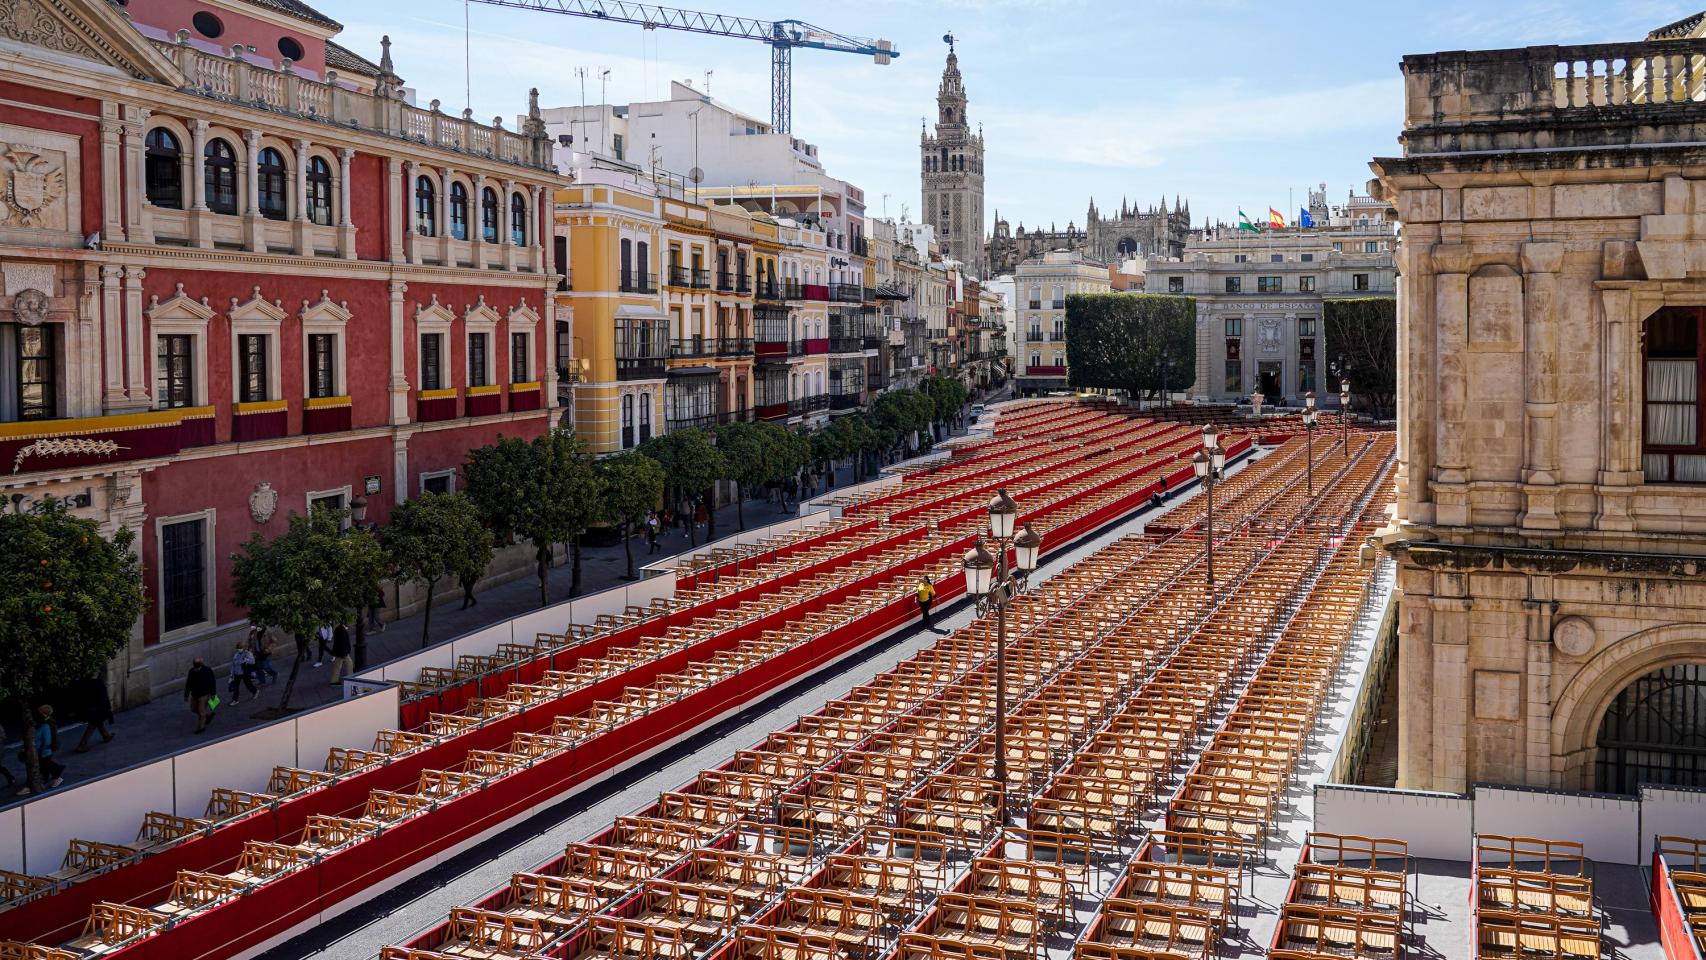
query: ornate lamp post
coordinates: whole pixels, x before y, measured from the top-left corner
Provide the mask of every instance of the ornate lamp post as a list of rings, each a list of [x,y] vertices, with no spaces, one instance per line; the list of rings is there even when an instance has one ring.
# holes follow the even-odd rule
[[[1348,378],[1341,378],[1339,399],[1343,424],[1344,457],[1348,461],[1349,445],[1349,439],[1351,386]]]
[[[990,535],[997,552],[993,556],[980,538],[963,559],[967,590],[975,599],[979,617],[995,611],[997,618],[995,749],[994,774],[1000,794],[1002,816],[1007,815],[1007,777],[1005,743],[1007,705],[1005,667],[1006,628],[1005,621],[1006,610],[1015,598],[1026,590],[1029,574],[1036,569],[1042,539],[1028,524],[1015,536],[1018,506],[1003,487],[989,503]],[[1014,555],[1012,568],[1009,564],[1010,549]]]
[[[1303,415],[1303,422],[1306,432],[1306,487],[1308,495],[1313,498],[1312,467],[1313,433],[1317,428],[1318,412],[1316,408],[1317,402],[1315,392],[1311,391],[1305,394],[1305,409]]]
[[[1214,488],[1224,477],[1225,450],[1219,445],[1217,428],[1213,424],[1203,427],[1203,449],[1193,457],[1192,464],[1195,474],[1204,487],[1207,498],[1206,525],[1207,529],[1206,546],[1207,582],[1212,589],[1214,582],[1213,547],[1214,535]]]

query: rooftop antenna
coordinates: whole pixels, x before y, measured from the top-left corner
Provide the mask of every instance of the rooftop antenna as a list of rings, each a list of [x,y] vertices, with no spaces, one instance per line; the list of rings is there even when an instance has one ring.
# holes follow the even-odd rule
[[[574,69],[575,76],[580,79],[580,93],[581,109],[574,123],[585,124],[586,92],[586,80],[588,73],[587,67],[579,66]],[[571,134],[575,124],[571,123]],[[584,150],[584,130],[582,140]]]
[[[707,98],[711,93],[711,82],[714,70],[707,68],[704,72],[704,93]]]
[[[600,123],[601,151],[608,139],[607,134],[607,118],[610,112],[607,95],[607,83],[611,70],[607,68],[601,68],[600,76],[601,88],[600,102],[601,110]]]
[[[469,0],[464,0],[465,64],[465,109],[471,109],[471,39],[470,4]]]

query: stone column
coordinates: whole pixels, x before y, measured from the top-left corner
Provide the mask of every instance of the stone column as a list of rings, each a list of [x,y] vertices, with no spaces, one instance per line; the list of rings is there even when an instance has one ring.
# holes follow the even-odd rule
[[[1436,521],[1449,525],[1468,525],[1467,487],[1454,491],[1440,490],[1437,486],[1464,485],[1470,478],[1465,435],[1468,395],[1467,355],[1469,246],[1458,244],[1437,244],[1431,252],[1437,272],[1434,277],[1435,379],[1436,415],[1434,421],[1438,462],[1434,476]]]
[[[1633,297],[1630,290],[1606,290],[1601,294],[1605,313],[1601,346],[1604,354],[1600,390],[1604,400],[1606,424],[1603,434],[1598,489],[1599,506],[1595,524],[1597,529],[1623,531],[1635,528],[1629,509],[1635,486],[1644,482],[1640,443],[1643,431],[1641,396],[1643,385],[1641,331]]]
[[[125,383],[125,344],[123,318],[122,280],[124,273],[123,266],[115,263],[101,264],[102,365],[103,369],[103,407],[108,412],[123,406],[126,398]]]
[[[438,224],[439,228],[437,242],[440,263],[446,266],[454,266],[454,261],[451,250],[452,232],[450,217],[450,189],[454,172],[453,168],[443,166],[439,171],[441,178],[441,187],[436,198]]]
[[[483,230],[483,201],[486,179],[484,173],[476,173],[473,178],[473,193],[470,200],[470,236],[473,267],[482,270],[484,266],[485,244]]]
[[[310,224],[307,182],[307,172],[309,161],[309,140],[298,139],[293,142],[295,165],[294,203],[296,215],[293,219],[293,249],[298,256],[311,256],[314,250],[309,228]]]
[[[405,241],[407,262],[415,264],[421,263],[421,251],[423,240],[419,233],[420,224],[415,196],[416,183],[421,167],[415,160],[404,161],[402,184],[402,190],[405,215]]]
[[[546,273],[549,254],[546,239],[554,236],[554,212],[546,208],[546,188],[542,185],[536,185],[533,190],[534,198],[532,219],[534,239],[535,272]]]
[[[498,227],[498,240],[503,250],[503,269],[513,271],[516,267],[516,249],[510,239],[508,213],[511,194],[514,188],[514,181],[509,179],[500,180],[501,190],[497,207]]]
[[[406,334],[404,299],[407,288],[406,282],[393,280],[390,284],[390,375],[391,421],[395,426],[407,423],[411,420],[408,399],[410,386],[406,366]]]
[[[101,201],[103,216],[102,225],[103,237],[111,241],[125,241],[126,235],[122,186],[125,174],[122,155],[121,135],[125,126],[120,118],[120,105],[109,101],[102,106],[102,118],[99,124],[101,151],[102,188]],[[81,229],[79,224],[72,224],[68,227],[73,230]],[[78,184],[67,184],[68,189],[77,189]]]
[[[346,147],[338,150],[340,168],[338,184],[339,188],[339,215],[338,219],[339,241],[339,255],[346,260],[356,258],[355,243],[355,232],[351,212],[351,169],[354,150]]]
[[[258,156],[261,134],[259,130],[250,129],[244,132],[245,150],[246,154],[243,167],[245,190],[244,217],[245,237],[245,250],[266,252],[265,230],[259,210],[259,175]]]
[[[151,404],[150,382],[147,373],[147,363],[151,352],[144,340],[142,282],[147,273],[140,266],[125,266],[124,271],[124,299],[125,339],[127,351],[127,395],[132,406],[147,406]]]
[[[388,157],[388,207],[386,215],[389,236],[390,258],[393,263],[405,263],[404,235],[411,227],[411,215],[404,205],[405,195],[402,184],[403,163],[398,157]]]
[[[1433,712],[1431,789],[1460,793],[1466,789],[1468,769],[1468,719],[1472,708],[1468,659],[1469,647],[1468,636],[1469,600],[1457,597],[1435,597],[1431,599],[1433,628],[1430,637],[1430,652],[1432,656]]]
[[[206,203],[206,178],[205,151],[207,143],[208,122],[197,118],[191,124],[192,142],[190,162],[191,174],[190,180],[189,217],[192,237],[198,247],[209,248],[213,246],[210,211]]]
[[[1565,246],[1558,242],[1524,244],[1522,249],[1525,295],[1525,454],[1523,527],[1538,530],[1557,530],[1561,525],[1555,511],[1555,493],[1550,488],[1558,482],[1557,419],[1560,303],[1558,298],[1559,274]]]
[[[151,232],[146,225],[145,182],[145,145],[146,123],[151,111],[141,107],[125,106],[124,110],[126,117],[124,125],[124,164],[126,240],[141,243],[152,242]]]

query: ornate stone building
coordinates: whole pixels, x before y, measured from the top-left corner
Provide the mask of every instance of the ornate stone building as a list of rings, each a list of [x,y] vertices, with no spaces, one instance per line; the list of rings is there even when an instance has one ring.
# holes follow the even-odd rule
[[[1379,198],[1393,203],[1403,224],[1399,258],[1399,473],[1395,522],[1383,536],[1401,564],[1399,787],[1460,791],[1478,781],[1631,793],[1642,782],[1706,785],[1706,430],[1701,379],[1706,357],[1706,103],[1678,66],[1706,54],[1696,26],[1671,39],[1564,48],[1455,52],[1405,57],[1404,155],[1373,161]]]
[[[550,144],[534,110],[518,131],[411,103],[387,45],[377,65],[334,43],[339,24],[297,0],[226,0],[120,5],[101,0],[11,0],[1,14],[0,193],[0,495],[17,510],[52,495],[108,530],[136,530],[149,604],[111,672],[125,704],[174,688],[195,655],[220,663],[246,631],[247,612],[232,601],[231,554],[254,533],[272,537],[314,506],[364,508],[367,522],[384,522],[392,505],[426,490],[452,490],[466,451],[503,436],[535,436],[549,428],[556,385],[546,199],[563,180],[550,167]]]
[[[948,55],[938,94],[938,114],[934,136],[921,132],[921,173],[924,222],[931,225],[945,257],[960,261],[968,272],[980,272],[984,263],[984,140],[981,132],[972,134],[967,115],[967,99],[951,34]]]
[[[1022,222],[1015,229],[996,212],[993,230],[985,250],[984,268],[986,277],[1013,273],[1021,262],[1055,251],[1073,252],[1089,259],[1112,265],[1124,259],[1150,257],[1179,258],[1193,234],[1188,203],[1176,197],[1171,209],[1163,196],[1160,204],[1143,210],[1122,200],[1118,213],[1104,217],[1092,197],[1087,210],[1086,228],[1080,230],[1074,221],[1061,231],[1052,224],[1046,229],[1027,230]]]

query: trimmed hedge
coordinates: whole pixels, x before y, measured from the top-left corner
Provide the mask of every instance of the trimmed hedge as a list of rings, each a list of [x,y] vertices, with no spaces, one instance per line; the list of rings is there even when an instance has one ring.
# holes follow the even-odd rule
[[[1069,385],[1073,387],[1124,390],[1134,397],[1157,395],[1162,389],[1177,390],[1189,387],[1196,376],[1196,299],[1188,296],[1121,294],[1077,294],[1067,297],[1065,330]]]

